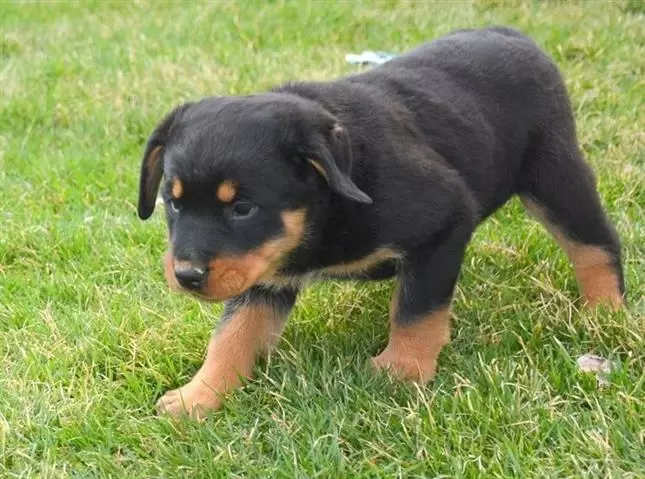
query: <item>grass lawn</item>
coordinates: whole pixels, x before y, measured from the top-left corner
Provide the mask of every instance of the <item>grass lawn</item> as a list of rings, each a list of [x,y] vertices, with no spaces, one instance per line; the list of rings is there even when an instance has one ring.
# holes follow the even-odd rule
[[[363,2],[267,2],[219,3],[113,2],[0,4],[0,473],[4,477],[645,477],[645,8],[639,0],[578,2],[430,1]],[[140,222],[135,213],[139,164],[145,139],[162,115],[178,102],[212,94],[243,94],[292,79],[327,79],[357,70],[344,62],[345,53],[372,49],[399,52],[456,28],[494,23],[514,26],[533,36],[561,65],[574,102],[582,147],[595,169],[604,202],[622,237],[630,307],[620,313],[580,310],[572,268],[541,227],[527,218],[517,200],[508,204],[479,229],[469,249],[454,305],[453,343],[443,351],[435,383],[422,388],[392,382],[368,372],[365,361],[385,346],[390,284],[329,283],[312,287],[301,297],[277,353],[257,367],[257,379],[231,397],[224,408],[202,424],[155,417],[154,404],[163,391],[183,384],[197,369],[221,306],[209,306],[167,291],[160,263],[166,228],[159,210],[149,223]],[[595,376],[577,372],[576,357],[589,352],[615,359],[619,365],[606,388],[597,387]]]

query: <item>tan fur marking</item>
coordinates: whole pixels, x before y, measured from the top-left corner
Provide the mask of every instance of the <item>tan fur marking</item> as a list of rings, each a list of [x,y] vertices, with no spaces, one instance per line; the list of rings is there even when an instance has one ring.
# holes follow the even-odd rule
[[[378,370],[388,370],[397,378],[423,383],[432,379],[435,375],[438,357],[441,350],[450,340],[450,311],[449,307],[438,310],[422,318],[417,318],[408,324],[402,325],[393,320],[398,308],[396,299],[392,299],[390,307],[391,314],[389,341],[387,346],[382,353],[372,359],[372,366]]]
[[[305,235],[305,210],[282,212],[282,219],[285,231],[283,235],[268,241],[255,250],[238,257],[218,258],[209,263],[210,272],[204,293],[208,298],[216,300],[226,299],[240,294],[254,284],[272,277],[281,265],[285,257],[299,245]]]
[[[205,412],[219,408],[222,403],[223,395],[241,386],[244,380],[252,377],[253,368],[260,353],[268,351],[277,343],[286,319],[274,310],[264,305],[254,304],[242,308],[232,317],[222,324],[209,343],[205,360],[202,366],[190,382],[181,388],[170,392],[160,399],[157,405],[159,411],[177,415],[187,412],[199,419],[203,418]]]
[[[303,239],[305,232],[305,209],[300,210],[282,212],[282,219],[285,231],[284,235],[268,242],[258,249],[258,254],[269,263],[270,267],[261,275],[261,279],[265,279],[274,275],[281,265],[285,257],[299,246]]]
[[[623,303],[623,298],[620,292],[619,283],[610,255],[600,247],[581,244],[570,239],[555,225],[549,221],[546,213],[542,207],[527,197],[521,197],[521,201],[527,209],[551,234],[568,256],[573,265],[576,277],[581,293],[589,306],[593,307],[601,303],[608,303],[615,309],[619,309]]]
[[[398,299],[400,288],[398,282],[395,288],[391,297],[389,308],[389,315],[390,321],[394,322],[394,319],[398,313]]]
[[[403,255],[395,251],[388,248],[379,248],[370,254],[364,257],[354,261],[326,267],[303,275],[287,277],[273,274],[262,279],[262,284],[276,288],[295,287],[304,288],[309,282],[321,279],[327,279],[334,276],[345,277],[366,272],[385,261],[393,259],[401,259]]]
[[[615,309],[619,309],[623,303],[623,298],[620,292],[618,279],[610,256],[602,248],[578,244],[571,242],[563,247],[573,263],[576,277],[582,293],[589,306],[593,307],[601,303],[607,302]]]
[[[168,286],[172,289],[178,291],[182,289],[178,283],[175,276],[174,269],[174,265],[173,256],[171,251],[167,251],[164,255],[163,259],[165,276]]]
[[[331,275],[347,275],[363,273],[388,260],[401,258],[401,255],[395,251],[388,248],[379,248],[368,255],[352,262],[329,266],[320,270],[321,273]]]
[[[316,161],[311,159],[307,159],[307,160],[319,173],[325,180],[329,180],[327,174],[319,162]]]
[[[174,199],[180,199],[183,193],[183,186],[180,180],[176,177],[174,177],[172,185],[171,194]]]
[[[230,180],[226,180],[219,185],[216,193],[217,197],[220,201],[224,203],[228,203],[232,202],[235,197],[237,193],[237,189],[235,183]]]

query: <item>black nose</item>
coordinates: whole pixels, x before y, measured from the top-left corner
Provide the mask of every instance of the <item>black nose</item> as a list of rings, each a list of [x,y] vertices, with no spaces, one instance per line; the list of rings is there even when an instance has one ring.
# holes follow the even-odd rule
[[[200,289],[205,283],[208,273],[206,268],[187,266],[175,266],[175,276],[179,284],[184,288],[193,290]]]

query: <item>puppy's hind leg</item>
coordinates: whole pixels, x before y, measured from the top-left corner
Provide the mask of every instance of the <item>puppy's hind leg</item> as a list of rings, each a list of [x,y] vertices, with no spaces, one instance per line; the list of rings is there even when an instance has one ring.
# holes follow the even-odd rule
[[[622,267],[620,242],[616,231],[603,210],[592,170],[585,161],[578,147],[572,122],[566,124],[564,130],[545,134],[530,152],[520,182],[520,198],[525,206],[547,229],[565,251],[573,265],[581,293],[589,306],[605,303],[617,309],[623,304],[625,290]]]

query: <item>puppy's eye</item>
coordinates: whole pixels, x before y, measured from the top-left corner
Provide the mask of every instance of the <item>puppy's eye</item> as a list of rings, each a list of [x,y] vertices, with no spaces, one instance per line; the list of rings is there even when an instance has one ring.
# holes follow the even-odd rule
[[[252,216],[259,210],[258,206],[246,201],[237,201],[232,207],[231,213],[234,218],[247,218]]]

